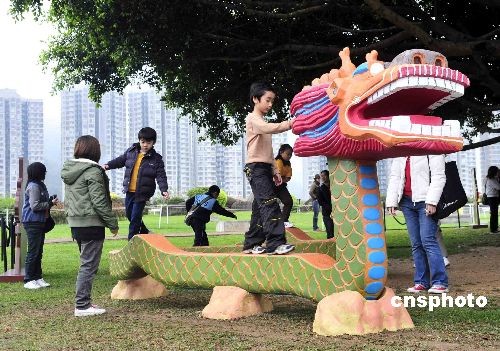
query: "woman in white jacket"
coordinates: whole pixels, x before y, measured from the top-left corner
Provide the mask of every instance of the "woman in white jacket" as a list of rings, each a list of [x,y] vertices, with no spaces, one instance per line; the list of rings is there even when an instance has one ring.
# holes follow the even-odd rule
[[[432,217],[436,210],[436,206],[441,196],[446,180],[444,155],[431,155],[427,156],[416,156],[396,158],[392,163],[386,199],[386,205],[389,213],[395,214],[396,208],[400,208],[405,218],[410,239],[415,267],[414,280],[414,286],[409,288],[407,292],[416,293],[428,290],[429,293],[441,293],[448,292],[448,279],[441,251],[436,238],[436,233],[438,226],[438,220]]]

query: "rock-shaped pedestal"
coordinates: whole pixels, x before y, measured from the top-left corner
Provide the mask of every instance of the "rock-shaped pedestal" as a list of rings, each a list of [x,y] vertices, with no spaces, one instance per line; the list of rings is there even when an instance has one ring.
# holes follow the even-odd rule
[[[392,331],[415,327],[409,314],[404,306],[397,307],[391,306],[391,298],[396,295],[392,289],[386,288],[382,297],[378,300],[366,300],[360,293],[352,291],[346,291],[328,296],[321,300],[318,304],[313,325],[313,331],[319,335],[330,336],[345,334],[358,335],[381,332],[385,329]]]
[[[250,293],[245,290],[238,287],[230,286],[219,286],[214,288],[209,304],[203,309],[202,314],[203,317],[211,319],[223,319],[228,320],[251,316],[255,315],[259,315],[263,313],[272,311],[273,307],[271,301],[263,295],[259,294]]]
[[[165,286],[151,277],[147,276],[138,279],[120,280],[117,284],[113,289],[111,293],[111,299],[125,299],[136,300],[154,298],[165,296],[167,293]]]

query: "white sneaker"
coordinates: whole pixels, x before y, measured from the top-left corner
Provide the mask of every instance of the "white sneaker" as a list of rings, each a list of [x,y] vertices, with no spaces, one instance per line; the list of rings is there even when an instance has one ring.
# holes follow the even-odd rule
[[[286,228],[294,227],[294,224],[291,222],[284,222],[285,229]]]
[[[41,279],[37,280],[36,281],[36,282],[39,286],[43,288],[45,287],[49,287],[50,285],[50,284],[46,282],[42,277]]]
[[[295,249],[295,247],[294,245],[286,244],[281,244],[283,245],[279,245],[274,251],[267,252],[267,254],[272,255],[276,254],[279,255],[283,255],[288,253]]]
[[[450,263],[448,259],[446,258],[448,257],[443,257],[444,264],[446,268],[450,266]]]
[[[92,306],[86,309],[75,309],[74,314],[75,317],[80,317],[89,316],[98,315],[106,313],[106,310],[102,308],[97,307],[99,306],[92,305]]]
[[[264,253],[266,249],[263,247],[259,245],[255,245],[254,247],[249,249],[243,250],[243,253],[248,254],[260,254]]]
[[[42,287],[38,283],[38,281],[32,280],[24,284],[24,288],[29,289],[38,289]]]

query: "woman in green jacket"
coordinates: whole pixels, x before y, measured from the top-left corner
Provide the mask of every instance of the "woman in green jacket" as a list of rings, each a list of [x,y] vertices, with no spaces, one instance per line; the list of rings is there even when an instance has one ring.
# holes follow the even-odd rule
[[[93,280],[97,272],[101,257],[106,227],[110,229],[115,237],[118,232],[118,224],[116,216],[112,213],[112,209],[109,188],[109,180],[105,172],[98,163],[101,155],[99,140],[92,136],[87,135],[79,137],[76,142],[74,150],[74,159],[65,161],[61,174],[65,187],[65,197],[64,202],[67,218],[73,237],[77,242],[80,250],[80,266],[76,283],[76,301],[74,315],[78,317],[96,315],[106,313],[105,309],[97,307],[91,303],[91,293]]]

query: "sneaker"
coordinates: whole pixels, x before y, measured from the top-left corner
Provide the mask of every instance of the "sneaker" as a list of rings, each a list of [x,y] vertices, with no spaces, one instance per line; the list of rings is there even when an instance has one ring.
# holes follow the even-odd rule
[[[283,244],[281,245],[280,245],[272,251],[270,251],[266,252],[270,255],[275,255],[273,254],[281,255],[288,254],[286,253],[290,252],[295,249],[295,245]]]
[[[29,289],[38,289],[42,287],[38,283],[38,281],[32,280],[24,284],[24,288]]]
[[[424,285],[420,284],[415,284],[414,286],[407,289],[407,292],[414,293],[418,293],[422,292],[427,291],[427,289]]]
[[[43,278],[40,279],[36,280],[36,283],[41,286],[40,287],[44,288],[45,287],[49,287],[50,285],[50,284],[46,282]]]
[[[313,229],[314,232],[323,232],[325,231],[318,228],[317,229]]]
[[[446,258],[448,257],[443,257],[444,264],[446,268],[450,266],[450,263],[448,259]]]
[[[284,224],[285,228],[289,228],[294,227],[294,224],[291,222],[284,222]]]
[[[92,306],[86,309],[75,309],[74,314],[75,317],[80,317],[89,316],[98,315],[106,313],[106,310],[95,305],[90,305]]]
[[[254,247],[249,249],[243,250],[243,253],[248,254],[261,254],[265,252],[265,248],[259,245],[255,245]]]
[[[444,293],[448,293],[449,291],[450,290],[446,287],[437,285],[433,285],[428,291],[428,293],[439,294]]]

